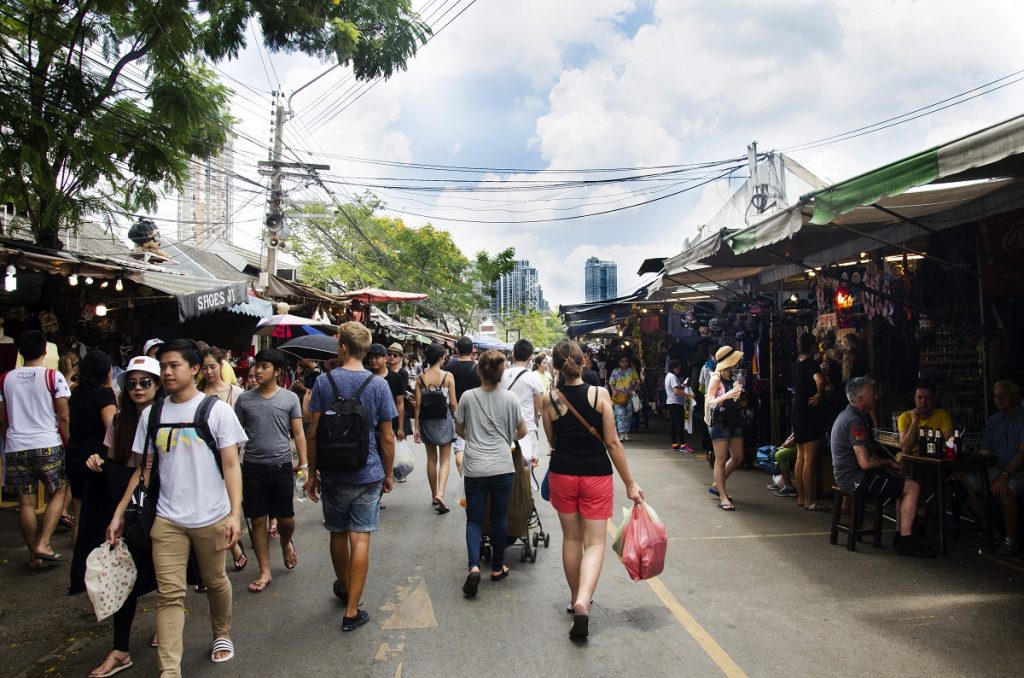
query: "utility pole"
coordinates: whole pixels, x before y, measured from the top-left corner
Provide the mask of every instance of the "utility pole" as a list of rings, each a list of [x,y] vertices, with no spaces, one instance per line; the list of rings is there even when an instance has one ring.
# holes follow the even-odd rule
[[[282,93],[274,92],[275,107],[274,112],[274,131],[272,153],[270,161],[258,163],[260,174],[271,178],[270,196],[265,224],[267,230],[266,245],[266,269],[260,277],[260,286],[265,289],[269,284],[271,275],[275,275],[277,270],[277,256],[278,248],[290,234],[290,230],[285,222],[284,209],[284,194],[282,188],[282,180],[285,175],[284,169],[299,170],[303,176],[310,170],[330,170],[330,165],[283,162],[283,137],[285,118],[285,108],[279,99]]]

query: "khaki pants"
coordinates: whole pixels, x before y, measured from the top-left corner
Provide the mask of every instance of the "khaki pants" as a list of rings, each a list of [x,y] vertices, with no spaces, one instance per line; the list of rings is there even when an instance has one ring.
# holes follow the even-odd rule
[[[194,550],[203,581],[207,587],[214,638],[229,636],[232,618],[232,587],[225,571],[226,540],[226,519],[202,528],[184,528],[157,516],[151,530],[154,564],[158,588],[158,599],[156,615],[156,628],[159,639],[160,676],[171,677],[181,676],[186,592],[186,573],[190,547]]]

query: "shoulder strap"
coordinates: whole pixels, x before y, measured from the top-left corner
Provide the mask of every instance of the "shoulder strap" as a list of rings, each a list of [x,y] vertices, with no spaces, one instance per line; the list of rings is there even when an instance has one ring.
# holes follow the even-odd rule
[[[332,376],[330,371],[325,373],[333,391],[335,400],[340,400],[342,399],[338,388]]]
[[[510,446],[512,445],[512,441],[505,437],[504,432],[497,424],[492,417],[483,404],[477,392],[480,389],[472,389],[476,402],[491,426],[498,431]]]
[[[588,422],[581,415],[564,395],[559,394],[561,401],[565,403],[567,408],[580,422],[588,431],[592,435],[604,444],[605,441],[599,431]]]
[[[508,387],[509,392],[515,384],[526,372],[526,368],[522,368],[520,372],[512,381]]]

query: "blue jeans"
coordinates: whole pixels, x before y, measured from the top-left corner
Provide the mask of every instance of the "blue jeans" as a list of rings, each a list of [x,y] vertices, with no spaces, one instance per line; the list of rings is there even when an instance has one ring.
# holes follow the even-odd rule
[[[479,567],[485,505],[489,496],[491,501],[490,513],[491,529],[491,569],[496,572],[503,568],[507,536],[507,510],[513,484],[514,473],[480,477],[465,477],[466,506],[467,516],[466,537],[469,568]]]

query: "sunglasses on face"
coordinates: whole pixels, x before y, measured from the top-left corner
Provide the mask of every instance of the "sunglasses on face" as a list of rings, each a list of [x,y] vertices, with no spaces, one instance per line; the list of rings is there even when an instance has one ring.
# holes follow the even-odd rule
[[[133,390],[137,388],[148,389],[154,385],[154,380],[150,378],[142,378],[138,379],[127,379],[125,383],[127,390]]]

